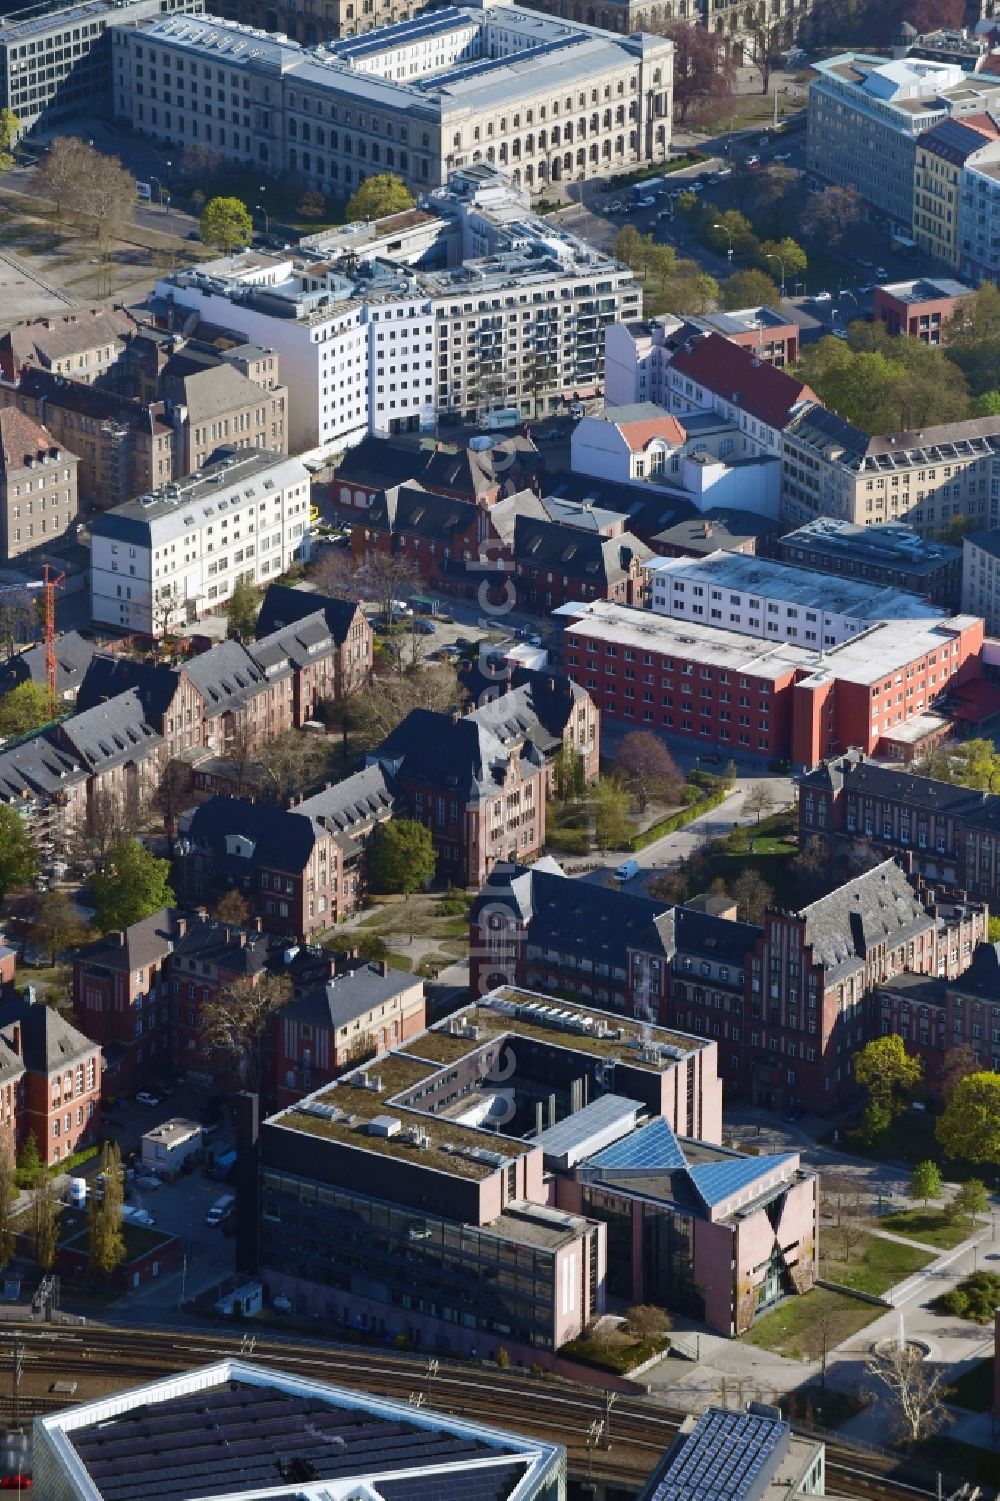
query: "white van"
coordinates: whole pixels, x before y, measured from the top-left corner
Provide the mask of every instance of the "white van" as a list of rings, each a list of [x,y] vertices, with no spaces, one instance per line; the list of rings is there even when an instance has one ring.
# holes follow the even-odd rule
[[[235,1195],[229,1194],[221,1197],[212,1205],[206,1218],[206,1225],[211,1226],[218,1226],[235,1204]]]
[[[615,870],[614,875],[615,880],[622,882],[626,882],[632,879],[638,874],[639,868],[638,861],[633,858],[625,861]]]

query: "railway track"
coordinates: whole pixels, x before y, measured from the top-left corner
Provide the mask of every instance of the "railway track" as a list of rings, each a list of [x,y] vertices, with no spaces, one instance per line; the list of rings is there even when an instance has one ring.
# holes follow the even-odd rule
[[[436,1409],[564,1444],[572,1472],[638,1488],[668,1446],[685,1414],[646,1398],[617,1395],[610,1406],[605,1392],[553,1378],[540,1378],[439,1360],[436,1373],[429,1378],[426,1358],[308,1340],[262,1337],[240,1341],[214,1332],[163,1331],[65,1326],[40,1328],[36,1325],[0,1328],[0,1393],[8,1391],[15,1332],[25,1351],[20,1415],[31,1418],[67,1405],[224,1358],[240,1356],[314,1379],[354,1387],[399,1400],[417,1399]],[[841,1493],[867,1501],[923,1501],[936,1495],[936,1488],[896,1477],[897,1462],[864,1454],[848,1446],[827,1442],[827,1469]],[[588,1444],[587,1435],[596,1419],[610,1426],[610,1446]],[[50,1392],[52,1384],[70,1379],[78,1384],[72,1399]],[[9,1411],[11,1399],[0,1396],[0,1411]]]

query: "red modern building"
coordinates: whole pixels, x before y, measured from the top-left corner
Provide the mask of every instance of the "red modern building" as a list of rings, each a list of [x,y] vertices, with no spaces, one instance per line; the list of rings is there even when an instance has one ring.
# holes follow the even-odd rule
[[[963,301],[974,294],[974,289],[952,278],[921,278],[916,280],[875,287],[872,316],[876,322],[882,322],[890,334],[914,337],[933,345],[940,345],[943,327],[952,320]]]

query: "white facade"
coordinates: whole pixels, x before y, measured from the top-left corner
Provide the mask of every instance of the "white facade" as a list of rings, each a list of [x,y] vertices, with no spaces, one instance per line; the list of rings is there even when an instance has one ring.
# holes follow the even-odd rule
[[[659,319],[651,322],[621,323],[609,327],[606,333],[605,356],[605,401],[615,406],[647,401],[665,405],[669,394],[667,371],[669,360],[666,338],[668,329],[680,326],[680,320]]]
[[[602,414],[584,417],[576,424],[571,436],[571,467],[574,472],[619,482],[643,481],[653,479],[679,481],[687,436],[676,420],[661,408],[648,401],[623,406],[606,405]]]
[[[1000,636],[1000,531],[980,532],[963,540],[962,595],[962,611],[966,613],[982,616],[985,621],[987,636]]]
[[[958,213],[958,234],[959,268],[963,276],[975,283],[985,279],[996,281],[1000,275],[1000,164],[967,162],[962,172]]]
[[[837,646],[880,622],[910,620],[921,627],[942,618],[942,609],[925,604],[915,595],[854,580],[841,579],[760,558],[718,551],[701,558],[652,558],[643,565],[647,576],[649,607],[656,613],[775,641],[789,641],[807,648],[823,650]]]
[[[171,628],[223,608],[237,580],[244,577],[263,585],[284,572],[296,557],[308,555],[309,475],[301,460],[259,451],[234,451],[189,478],[105,512],[93,522],[91,550],[91,614],[93,621],[156,637]]]

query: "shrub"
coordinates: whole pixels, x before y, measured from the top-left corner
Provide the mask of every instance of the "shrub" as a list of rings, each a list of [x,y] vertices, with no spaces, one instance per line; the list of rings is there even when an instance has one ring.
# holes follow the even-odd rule
[[[941,1311],[955,1317],[966,1317],[969,1306],[969,1300],[966,1294],[954,1288],[939,1297],[938,1302]]]

